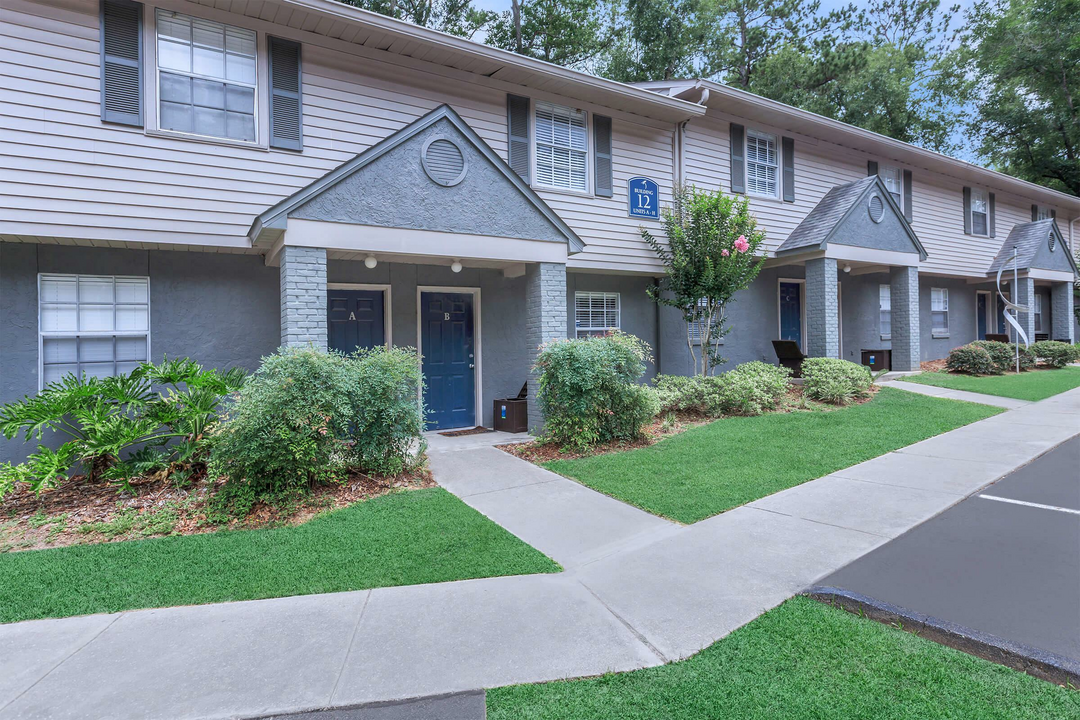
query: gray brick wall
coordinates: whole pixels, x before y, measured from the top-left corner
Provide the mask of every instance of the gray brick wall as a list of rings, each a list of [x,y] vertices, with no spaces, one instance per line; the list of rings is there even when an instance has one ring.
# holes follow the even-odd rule
[[[920,368],[921,351],[920,344],[920,298],[918,269],[914,267],[892,267],[890,271],[890,291],[892,370],[901,371],[914,371]]]
[[[528,388],[529,428],[541,429],[543,421],[536,395],[538,387],[538,375],[531,370],[539,351],[540,346],[550,341],[567,337],[566,265],[558,263],[539,263],[528,267],[526,277],[525,339],[528,350],[529,373]]]
[[[1017,294],[1014,302],[1021,306],[1028,307],[1033,311],[1035,292],[1034,279],[1030,278],[1020,278],[1017,282]],[[1029,342],[1035,342],[1035,321],[1034,312],[1019,312],[1017,319],[1027,336]]]
[[[1051,340],[1066,340],[1070,342],[1075,342],[1074,301],[1073,283],[1067,282],[1059,282],[1053,284],[1051,291],[1051,317],[1052,325]]]
[[[805,265],[806,339],[807,352],[810,357],[839,358],[839,325],[837,283],[837,260],[828,258],[820,258],[807,261]]]
[[[327,258],[325,249],[290,246],[284,246],[281,252],[280,264],[281,320],[281,346],[313,346],[325,350],[327,346]]]

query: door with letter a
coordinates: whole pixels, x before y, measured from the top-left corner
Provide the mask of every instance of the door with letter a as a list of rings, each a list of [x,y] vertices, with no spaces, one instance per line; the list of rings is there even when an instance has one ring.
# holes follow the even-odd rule
[[[349,354],[360,348],[369,348],[385,345],[385,299],[383,290],[338,290],[330,289],[327,294],[328,330],[328,348]]]
[[[438,429],[474,427],[476,423],[476,367],[474,329],[474,296],[470,293],[438,292],[420,292],[420,307],[422,370],[426,387],[424,396],[429,428]]]

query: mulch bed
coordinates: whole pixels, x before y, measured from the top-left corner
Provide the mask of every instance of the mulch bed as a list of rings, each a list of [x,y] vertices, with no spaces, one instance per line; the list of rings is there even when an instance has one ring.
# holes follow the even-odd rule
[[[481,426],[467,429],[441,432],[437,434],[447,437],[457,437],[489,433],[495,431]]]
[[[924,372],[944,372],[947,368],[947,359],[938,359],[940,360],[925,361],[920,363],[920,369]]]
[[[116,486],[103,482],[90,482],[83,475],[74,476],[58,488],[43,491],[39,497],[25,488],[19,488],[0,501],[0,552],[58,547],[68,545],[119,541],[165,535],[191,535],[226,529],[245,529],[300,524],[325,511],[346,506],[400,489],[418,489],[436,485],[427,467],[414,473],[391,477],[352,473],[342,484],[320,485],[294,503],[284,506],[272,506],[261,502],[246,516],[223,525],[210,522],[207,517],[209,496],[224,482],[204,477],[181,489],[161,476],[132,480],[132,493],[121,493]],[[119,518],[134,519],[128,532],[117,532],[115,525],[104,533],[92,530],[90,526],[114,524]],[[153,518],[164,518],[167,514],[168,522],[152,523]]]

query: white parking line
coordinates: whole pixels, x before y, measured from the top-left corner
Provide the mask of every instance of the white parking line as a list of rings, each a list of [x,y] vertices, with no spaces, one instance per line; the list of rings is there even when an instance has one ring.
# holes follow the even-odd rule
[[[1073,514],[1080,515],[1080,510],[1036,503],[1001,497],[990,495],[982,494],[977,497],[991,500],[1031,507],[1056,511]]]

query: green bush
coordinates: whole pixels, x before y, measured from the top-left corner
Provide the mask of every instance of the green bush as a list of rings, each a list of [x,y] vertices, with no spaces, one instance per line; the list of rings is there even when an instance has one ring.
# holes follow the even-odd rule
[[[249,500],[262,496],[306,490],[316,484],[341,481],[349,468],[390,474],[404,469],[411,449],[421,449],[423,418],[418,396],[420,383],[419,366],[414,349],[376,349],[349,355],[306,348],[285,348],[266,358],[245,385],[219,427],[213,445],[211,472],[226,476],[231,493]]]
[[[834,404],[847,404],[853,400],[866,396],[872,384],[872,376],[869,368],[849,361],[835,358],[807,358],[802,365],[802,375],[804,382],[804,394],[811,399]]]
[[[727,415],[758,415],[777,406],[788,390],[791,371],[759,361],[752,361],[738,366],[732,370],[716,376],[658,376],[655,381],[662,411],[693,411],[712,417]]]
[[[951,349],[946,362],[946,367],[950,372],[973,375],[986,375],[1000,373],[999,366],[995,361],[991,351],[983,345],[973,343]],[[1006,345],[1003,343],[989,343],[993,345]]]
[[[1049,366],[1056,368],[1062,368],[1071,363],[1080,361],[1080,346],[1058,341],[1041,341],[1033,344],[1030,349],[1035,356]]]
[[[543,346],[536,362],[536,369],[540,372],[538,398],[545,422],[542,440],[581,450],[612,440],[632,440],[640,437],[643,427],[660,411],[656,393],[652,388],[638,384],[645,370],[645,363],[651,359],[649,346],[634,336],[614,332],[606,336],[556,341]]]
[[[1017,352],[1015,344],[993,341],[977,340],[969,344],[973,347],[985,349],[990,356],[993,367],[988,373],[970,373],[973,374],[1002,374],[1006,372],[1015,372]],[[1020,365],[1020,371],[1033,369],[1036,363],[1036,357],[1030,348],[1021,346],[1019,351]]]

